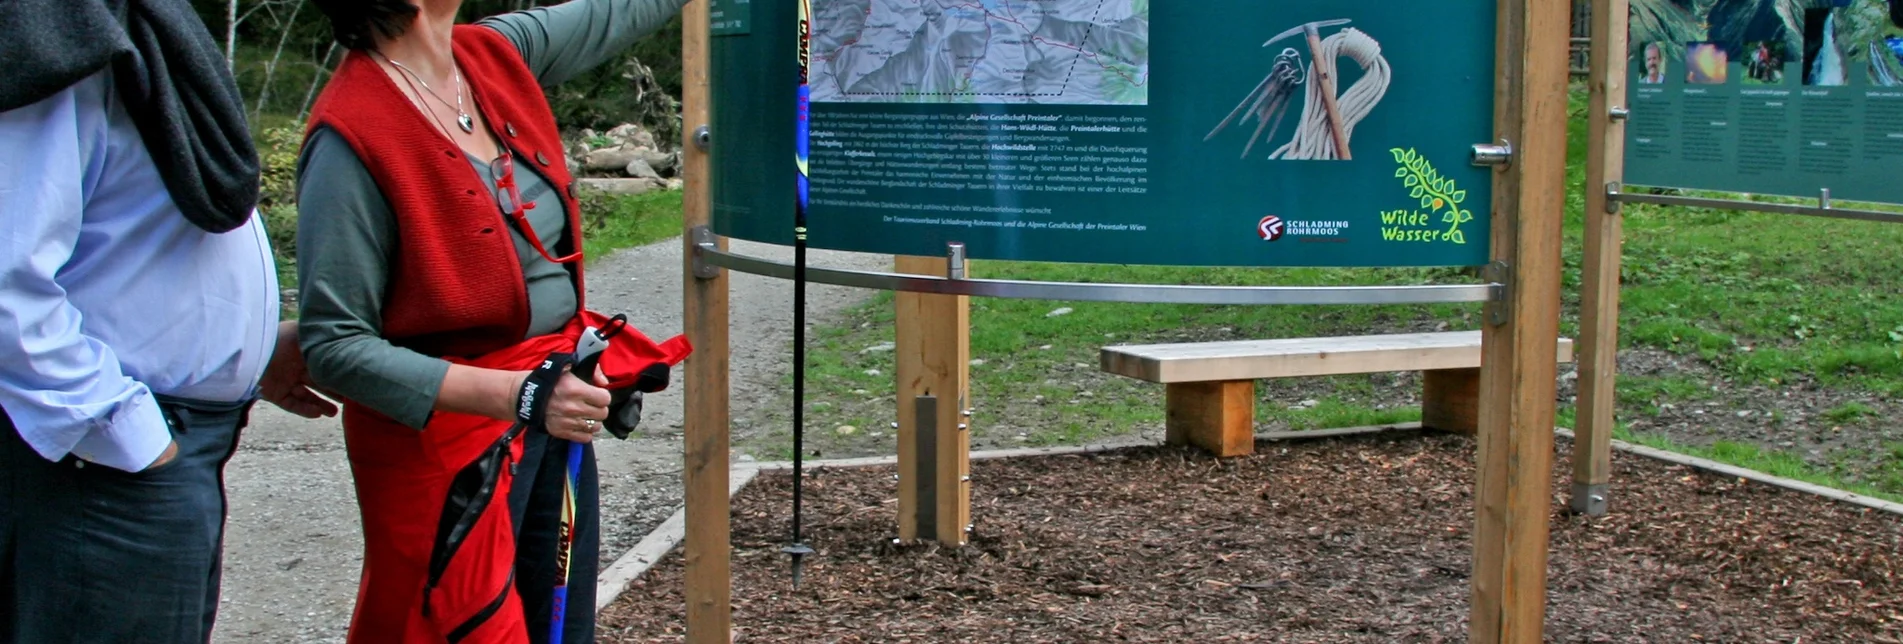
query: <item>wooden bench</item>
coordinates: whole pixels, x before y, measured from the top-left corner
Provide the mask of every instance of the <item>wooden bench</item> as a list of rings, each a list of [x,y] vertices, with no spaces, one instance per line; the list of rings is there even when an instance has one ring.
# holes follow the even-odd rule
[[[1460,331],[1383,335],[1112,346],[1101,349],[1100,368],[1104,372],[1166,385],[1166,442],[1195,445],[1223,457],[1247,454],[1253,450],[1255,379],[1421,370],[1424,375],[1422,426],[1434,429],[1471,434],[1477,430],[1477,405],[1481,359],[1481,331]],[[1559,363],[1572,361],[1573,340],[1561,337],[1556,348]]]

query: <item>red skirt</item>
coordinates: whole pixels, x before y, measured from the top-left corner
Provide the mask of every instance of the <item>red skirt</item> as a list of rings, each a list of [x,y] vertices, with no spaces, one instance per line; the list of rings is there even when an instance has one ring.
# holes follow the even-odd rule
[[[343,416],[348,461],[352,469],[363,528],[365,554],[357,599],[348,637],[350,644],[391,643],[511,643],[528,641],[521,601],[514,590],[515,532],[507,505],[513,464],[521,457],[524,432],[542,429],[517,427],[512,421],[438,411],[420,432],[348,401]],[[598,366],[613,390],[633,385],[640,372],[658,363],[676,365],[692,351],[684,335],[657,344],[630,326],[614,337]],[[449,359],[453,363],[502,370],[533,370],[552,353],[572,351],[585,325],[605,327],[605,317],[586,311],[558,333],[541,336],[475,359]]]

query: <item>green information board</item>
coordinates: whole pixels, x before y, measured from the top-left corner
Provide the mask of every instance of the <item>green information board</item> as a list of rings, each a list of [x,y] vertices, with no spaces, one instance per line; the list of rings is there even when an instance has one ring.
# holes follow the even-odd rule
[[[743,35],[750,33],[751,15],[751,0],[709,0],[710,35],[717,36]]]
[[[809,246],[892,254],[943,255],[947,242],[964,242],[970,258],[1144,264],[1283,266],[1418,266],[1486,264],[1492,173],[1471,163],[1472,145],[1493,143],[1495,1],[1282,0],[1275,2],[1150,2],[1146,0],[814,0],[812,9]],[[724,236],[790,245],[796,190],[797,7],[792,0],[753,0],[745,34],[714,38],[712,46],[713,229]]]
[[[1629,39],[1629,122],[1626,129],[1625,180],[1629,184],[1810,197],[1825,189],[1836,199],[1903,203],[1903,4],[1903,0],[1757,0],[1703,3],[1690,11],[1674,0],[1632,0]]]

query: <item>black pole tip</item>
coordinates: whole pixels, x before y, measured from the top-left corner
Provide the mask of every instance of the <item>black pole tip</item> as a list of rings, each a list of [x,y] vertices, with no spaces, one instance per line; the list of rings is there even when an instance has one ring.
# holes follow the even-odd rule
[[[781,549],[782,552],[791,555],[791,563],[792,581],[794,589],[798,590],[802,574],[802,561],[805,556],[815,553],[811,548],[802,543],[795,543]]]

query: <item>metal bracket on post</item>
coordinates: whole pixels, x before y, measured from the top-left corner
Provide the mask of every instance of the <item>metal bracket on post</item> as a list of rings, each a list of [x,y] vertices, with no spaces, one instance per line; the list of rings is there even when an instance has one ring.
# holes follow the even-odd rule
[[[1605,202],[1604,209],[1607,214],[1618,215],[1622,213],[1622,202],[1619,198],[1621,194],[1622,186],[1621,182],[1614,181],[1606,183],[1605,190]]]
[[[693,132],[693,136],[692,140],[696,148],[704,152],[710,149],[712,141],[710,128],[706,125],[699,125]]]
[[[1510,164],[1513,154],[1511,142],[1503,138],[1499,144],[1476,144],[1472,146],[1472,164],[1481,167],[1498,167]]]
[[[712,245],[717,243],[716,237],[706,225],[693,227],[692,234],[694,245],[692,263],[692,274],[699,279],[713,279],[720,275],[720,267],[706,261],[701,249],[705,245]]]
[[[937,533],[937,492],[936,488],[937,444],[937,401],[934,395],[920,395],[915,398],[914,458],[916,483],[916,533],[921,541],[932,539]]]
[[[946,245],[948,249],[947,262],[947,278],[954,280],[963,280],[966,276],[966,256],[965,245],[961,242],[950,242]]]
[[[1825,210],[1832,209],[1830,192],[1829,188],[1820,188],[1819,204],[1819,208]]]
[[[1491,326],[1502,326],[1510,320],[1510,302],[1512,283],[1512,266],[1503,260],[1494,260],[1483,269],[1483,277],[1493,284],[1495,296],[1487,302],[1487,313],[1488,321]]]
[[[1630,115],[1630,109],[1623,107],[1615,106],[1608,109],[1608,116],[1611,121],[1616,122],[1620,122],[1628,120]]]
[[[1575,483],[1573,487],[1571,507],[1575,512],[1590,516],[1603,516],[1608,510],[1607,497],[1609,489],[1607,484],[1585,484]]]

